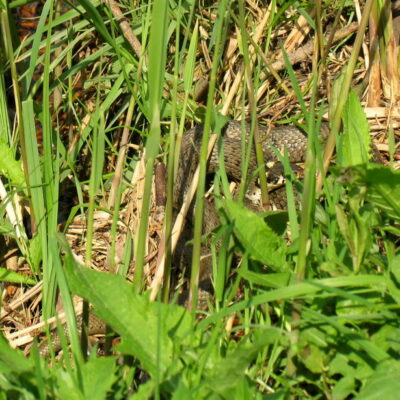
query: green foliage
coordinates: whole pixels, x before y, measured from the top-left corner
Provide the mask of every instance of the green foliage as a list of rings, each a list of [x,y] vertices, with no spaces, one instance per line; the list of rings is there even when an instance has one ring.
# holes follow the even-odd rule
[[[348,167],[367,163],[369,159],[370,145],[371,139],[369,133],[369,125],[362,108],[359,99],[353,91],[350,91],[348,100],[344,108],[343,117],[343,134],[341,135],[341,139],[338,165],[344,167]]]
[[[396,360],[386,360],[378,364],[374,373],[366,382],[366,384],[356,398],[357,399],[369,400],[388,399],[393,400],[397,399],[400,388],[400,383],[399,379],[400,375],[400,363]]]
[[[223,204],[228,217],[232,222],[234,226],[234,232],[244,249],[248,252],[250,257],[260,262],[269,266],[274,270],[281,271],[287,269],[285,262],[285,258],[287,250],[284,240],[279,236],[266,224],[262,218],[239,204],[232,201],[226,200]]]
[[[0,268],[0,281],[2,282],[15,283],[17,284],[32,285],[36,283],[35,280],[32,279],[17,272],[4,268]]]
[[[116,357],[96,358],[93,357],[89,359],[87,363],[84,364],[80,370],[81,376],[81,381],[79,386],[72,375],[67,372],[60,369],[54,374],[56,381],[55,385],[56,389],[56,398],[62,399],[66,398],[75,400],[94,399],[98,400],[105,399],[107,394],[111,389],[113,384],[117,378],[116,373]]]
[[[0,172],[4,175],[10,180],[10,184],[19,188],[20,190],[26,186],[25,180],[25,176],[22,169],[22,165],[20,161],[15,160],[15,154],[14,150],[8,147],[7,143],[0,141]]]
[[[350,168],[340,172],[340,180],[348,187],[351,192],[351,198],[357,198],[367,201],[373,205],[387,217],[399,222],[400,216],[400,172],[380,165],[371,164],[366,167],[362,166]]]
[[[201,13],[197,2],[139,2],[135,10],[121,2],[126,19],[142,43],[141,55],[134,52],[105,2],[81,0],[67,13],[53,16],[53,1],[47,0],[36,33],[16,48],[7,47],[5,69],[10,68],[12,85],[23,88],[14,93],[15,112],[21,117],[14,133],[6,116],[8,97],[1,68],[0,105],[0,171],[6,178],[7,200],[21,192],[28,198],[35,233],[32,239],[10,219],[5,206],[1,207],[0,235],[16,240],[22,255],[31,268],[33,277],[44,277],[43,314],[48,317],[54,313],[56,295],[60,292],[69,330],[70,350],[65,339],[62,359],[43,360],[35,346],[27,358],[0,335],[0,398],[33,399],[151,399],[249,399],[322,398],[393,399],[398,398],[400,369],[399,356],[400,254],[398,248],[400,233],[400,171],[370,163],[370,139],[368,125],[360,103],[354,92],[347,93],[353,68],[334,85],[332,109],[343,122],[343,134],[336,134],[337,165],[324,180],[324,193],[315,194],[316,167],[322,164],[318,152],[316,129],[320,121],[316,109],[317,70],[304,87],[296,80],[296,71],[287,60],[287,72],[300,105],[309,135],[305,185],[298,185],[304,209],[295,209],[295,191],[290,191],[290,212],[269,212],[258,215],[232,200],[221,164],[215,192],[225,225],[213,237],[217,303],[200,318],[179,305],[158,302],[152,302],[142,289],[154,162],[167,142],[178,149],[188,116],[206,116],[206,134],[219,132],[226,119],[215,105],[214,93],[222,102],[229,97],[217,83],[220,71],[226,67],[219,56],[236,41],[224,42],[228,34],[235,31],[232,21],[240,20],[241,29],[253,29],[252,20],[244,7],[238,12],[234,3],[222,2]],[[66,223],[66,231],[76,209],[89,210],[86,237],[86,264],[94,260],[94,210],[103,210],[115,165],[109,162],[118,154],[119,130],[126,122],[135,142],[146,148],[146,186],[140,232],[135,234],[135,286],[124,276],[98,272],[77,264],[64,236],[58,234],[59,186],[68,176],[74,183],[79,201]],[[122,340],[113,350],[115,354],[98,357],[94,348],[89,355],[83,354],[71,296],[80,295]],[[249,52],[244,38],[251,34],[239,36],[239,59],[245,58],[246,70],[243,81],[252,80],[257,96],[265,69],[259,49]],[[206,139],[202,151],[202,185],[196,210],[197,228],[192,290],[196,291],[201,243],[201,223],[207,147]],[[190,97],[200,70],[212,70],[207,108],[200,107]],[[76,140],[67,148],[59,126],[51,126],[50,113],[68,112],[70,126],[77,130]],[[289,6],[295,11],[299,2],[271,2],[271,28],[279,25]],[[0,281],[29,285],[37,283],[34,278],[0,267]],[[95,94],[86,101],[74,97],[73,79],[79,74],[85,77],[90,66],[90,73],[83,86],[86,92]],[[121,194],[137,162],[137,154],[130,147],[121,178]],[[38,150],[35,123],[44,127],[44,154]],[[124,205],[116,204],[116,210],[106,210],[115,216],[111,241],[115,245],[119,210]],[[216,12],[217,20],[210,19],[209,38],[203,29],[206,15]],[[177,155],[170,148],[169,177],[173,177]],[[49,103],[56,90],[61,90],[61,104],[57,107]],[[245,110],[248,106],[245,89],[235,100]],[[283,90],[278,84],[266,97],[271,101]],[[34,71],[42,63],[45,73],[34,83]],[[306,8],[297,8],[307,21],[313,21]],[[78,48],[91,50],[76,62]],[[294,175],[285,156],[285,176]],[[126,247],[124,263],[128,272],[130,248]],[[7,21],[6,5],[2,1],[1,19]],[[15,76],[15,58],[24,73]],[[4,25],[7,46],[13,43]],[[123,121],[129,108],[133,120]],[[208,63],[199,62],[199,56],[206,54]],[[174,182],[171,178],[168,191],[171,198]],[[311,94],[311,105],[307,108],[305,98]],[[236,75],[241,68],[230,67]]]
[[[66,272],[70,287],[74,293],[84,297],[94,306],[95,313],[111,326],[121,336],[122,342],[119,348],[122,353],[132,355],[139,359],[145,369],[151,376],[164,375],[167,370],[180,367],[180,362],[173,357],[174,345],[170,336],[172,331],[180,343],[185,336],[190,326],[186,310],[181,307],[150,302],[145,297],[132,293],[132,286],[122,277],[117,275],[101,274],[83,267],[76,266]]]

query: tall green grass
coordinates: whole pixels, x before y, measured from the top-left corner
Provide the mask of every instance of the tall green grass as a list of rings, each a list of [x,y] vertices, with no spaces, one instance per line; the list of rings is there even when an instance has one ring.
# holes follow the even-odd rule
[[[366,3],[363,19],[344,78],[337,77],[333,90],[333,127],[329,146],[336,143],[337,165],[321,178],[324,186],[320,192],[316,173],[324,163],[317,133],[325,107],[318,97],[322,76],[316,61],[306,83],[298,81],[297,66],[287,65],[277,89],[271,88],[258,103],[256,95],[269,60],[273,39],[286,17],[295,20],[302,13],[314,28],[309,3],[273,2],[266,38],[255,44],[256,14],[252,4],[224,2],[206,6],[191,2],[154,1],[119,5],[142,46],[142,54],[137,54],[123,37],[120,24],[112,18],[107,2],[78,1],[73,9],[61,15],[54,13],[55,2],[47,0],[36,33],[18,45],[11,9],[24,2],[1,3],[2,59],[0,86],[1,155],[0,166],[3,188],[0,223],[1,238],[15,240],[21,259],[31,267],[30,277],[0,269],[2,281],[28,286],[43,281],[41,313],[44,318],[54,315],[58,293],[65,309],[71,349],[64,338],[62,358],[51,357],[52,369],[33,346],[29,357],[14,349],[0,336],[1,398],[74,398],[78,399],[173,398],[269,398],[397,398],[400,365],[398,339],[400,257],[398,252],[400,209],[400,182],[398,170],[369,162],[369,128],[359,99],[350,88],[370,3]],[[268,109],[289,86],[300,104],[299,115],[291,115],[290,124],[302,122],[308,133],[309,143],[303,183],[295,178],[286,154],[280,155],[284,164],[290,210],[256,214],[232,199],[222,161],[214,180],[215,200],[222,224],[206,238],[212,249],[215,304],[197,320],[196,311],[207,157],[210,133],[219,131],[222,119],[214,111],[245,117],[248,105],[254,130],[256,115]],[[185,120],[199,120],[204,115],[204,129],[196,203],[191,280],[192,311],[168,302],[173,293],[170,283],[171,272],[170,233],[172,227],[173,183]],[[139,143],[145,149],[145,180],[139,228],[135,233],[133,255],[128,235],[121,274],[103,273],[87,268],[97,261],[94,243],[97,210],[105,210],[112,216],[110,225],[111,271],[115,271],[114,261],[120,216],[127,205],[119,203],[140,157],[134,150],[121,151],[117,134],[129,128],[131,143]],[[167,206],[165,228],[166,267],[161,301],[149,301],[150,293],[145,287],[145,265],[154,163],[159,154],[168,162]],[[95,349],[86,357],[86,344],[81,345],[71,296],[80,295],[121,339],[114,355],[98,357]],[[78,263],[57,221],[66,177],[73,181],[80,204],[72,210],[67,225],[77,210],[87,215],[84,241],[86,266]],[[228,50],[235,42],[234,28],[238,34],[237,59],[229,68],[245,77],[232,103],[225,103],[227,90],[222,79]],[[208,98],[205,110],[193,101],[193,78],[204,67],[203,54],[210,62]],[[67,112],[76,135],[71,143],[62,136],[61,122],[54,118],[55,108]],[[14,214],[23,215],[18,196],[30,204],[31,233]],[[73,80],[79,72],[86,75],[83,100],[74,98]],[[118,189],[114,187],[112,159],[118,154],[124,158]],[[43,150],[39,151],[36,134],[36,123],[43,127]],[[123,274],[132,259],[135,266],[132,284]],[[55,90],[61,90],[61,103],[54,107],[51,97]],[[34,83],[33,76],[37,65],[43,64],[42,76]],[[243,146],[243,171],[247,168],[249,149]],[[393,133],[390,142],[392,166],[395,147]],[[302,208],[296,208],[295,193],[300,193]],[[353,14],[350,6],[343,10],[343,18]],[[111,187],[115,190],[113,201],[106,201]],[[16,124],[10,124],[11,109],[15,110]],[[88,52],[79,58],[78,50]],[[250,183],[242,180],[242,189]]]

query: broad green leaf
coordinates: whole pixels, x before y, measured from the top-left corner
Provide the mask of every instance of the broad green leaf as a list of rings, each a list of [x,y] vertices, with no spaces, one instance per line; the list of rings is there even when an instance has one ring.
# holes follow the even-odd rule
[[[237,238],[243,247],[248,253],[250,257],[270,267],[275,270],[280,271],[286,269],[285,257],[287,248],[286,244],[283,239],[276,234],[264,221],[261,217],[234,201],[226,200],[222,203],[226,204],[224,208],[229,218],[234,223],[234,232]]]
[[[289,216],[287,211],[267,211],[260,214],[264,219],[264,220],[273,231],[278,235],[283,235],[287,227],[287,224],[289,220]]]
[[[342,353],[336,353],[336,354],[329,364],[329,373],[331,376],[337,374],[341,374],[350,377],[355,377],[355,368],[351,365],[352,363],[348,356]]]
[[[33,364],[30,359],[26,358],[20,350],[14,349],[12,348],[4,337],[2,333],[0,333],[0,373],[15,372],[15,373],[20,372],[31,371],[33,368]]]
[[[57,376],[57,388],[56,392],[58,398],[62,399],[63,398],[67,398],[70,400],[84,400],[84,396],[80,389],[77,385],[76,381],[71,373],[61,369],[59,369],[56,374]]]
[[[71,375],[60,371],[57,377],[58,389],[58,397],[67,399],[86,399],[101,400],[107,398],[106,394],[111,390],[111,387],[116,379],[116,357],[105,357],[101,358],[92,358],[80,367],[80,372],[82,391],[75,387],[75,383]]]
[[[136,392],[129,397],[129,400],[147,400],[153,398],[156,385],[155,380],[149,380],[140,384]],[[187,397],[186,396],[185,400],[191,398]]]
[[[342,144],[338,150],[339,166],[346,167],[368,163],[369,158],[370,144],[369,125],[359,100],[354,92],[350,91],[348,99],[344,109],[343,118],[343,123],[344,127],[340,142]]]
[[[40,371],[35,371],[35,365],[32,359],[25,357],[21,351],[12,348],[4,337],[2,333],[0,333],[0,399],[24,399],[31,400],[39,398],[38,394],[41,390],[38,386],[38,376],[42,374],[47,376],[47,370],[39,372]]]
[[[182,307],[155,302],[151,304],[146,297],[142,295],[135,294],[132,286],[121,276],[98,272],[76,265],[69,265],[66,271],[68,280],[73,292],[87,300],[94,306],[95,313],[118,333],[122,340],[119,350],[125,354],[133,355],[140,360],[144,367],[152,376],[164,374],[168,368],[178,368],[181,364],[174,356],[174,341],[182,341],[187,335],[190,324],[190,319],[186,310]]]
[[[309,344],[312,344],[320,348],[327,348],[329,345],[329,335],[335,335],[335,330],[331,328],[326,327],[322,330],[318,328],[311,325],[302,329],[300,333],[299,342],[301,346],[305,346]],[[307,313],[305,310],[305,318],[307,318]]]
[[[356,398],[359,400],[396,400],[399,398],[400,388],[400,363],[398,360],[390,359],[380,363],[367,381],[366,384]]]
[[[320,374],[324,371],[326,367],[325,362],[326,364],[326,352],[319,348],[320,347],[310,344],[302,348],[301,359],[305,366],[313,373]]]
[[[396,322],[391,323],[393,324],[388,323],[382,326],[371,338],[374,343],[378,346],[384,350],[389,352],[391,351],[397,353],[395,354],[400,354],[400,343],[398,339],[400,336],[400,329],[396,326]]]
[[[233,396],[234,399],[237,400],[245,399],[254,398],[255,391],[256,387],[255,386],[245,374],[243,374],[241,378],[238,380],[237,385],[234,391]],[[260,396],[255,397],[257,400],[257,397],[261,398],[261,394]]]
[[[326,370],[326,368],[329,364],[331,356],[328,356],[329,342],[328,344],[329,331],[325,330],[323,331],[314,327],[310,326],[303,329],[299,332],[298,344],[299,352],[298,354],[300,359],[311,372],[319,374]],[[307,320],[307,313],[302,317]],[[332,330],[331,334],[335,334],[335,330]]]
[[[356,384],[355,386],[355,381],[354,377],[347,375],[337,381],[332,390],[332,396],[333,400],[342,400],[349,398],[348,396],[354,391]],[[339,373],[343,374],[342,371]]]

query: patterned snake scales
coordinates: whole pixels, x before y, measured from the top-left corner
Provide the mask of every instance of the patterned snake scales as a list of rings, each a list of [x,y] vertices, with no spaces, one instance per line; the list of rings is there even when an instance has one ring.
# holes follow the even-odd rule
[[[277,162],[277,157],[271,149],[272,145],[279,150],[287,149],[290,161],[296,164],[304,161],[307,144],[307,138],[299,128],[292,126],[284,126],[268,129],[260,126],[259,131],[267,170],[271,162]],[[199,151],[201,143],[203,128],[200,124],[185,133],[183,137],[177,176],[174,193],[174,208],[179,208],[182,203],[185,194],[190,184],[199,161]],[[223,146],[225,161],[225,168],[228,176],[236,180],[240,180],[241,172],[241,160],[242,146],[241,142],[242,132],[242,124],[238,121],[230,121],[223,130]],[[104,334],[106,325],[92,313],[90,313],[88,331],[88,335]],[[284,209],[286,205],[286,196],[284,190],[269,193],[271,201],[278,209]],[[205,208],[209,215],[204,218],[206,222],[204,230],[209,231],[216,227],[219,222],[215,211]],[[214,173],[218,167],[218,149],[215,145],[208,163],[208,173]],[[257,169],[254,152],[250,158],[248,174],[252,174]],[[55,353],[61,348],[58,335],[54,334],[52,338],[52,343]],[[48,342],[44,341],[39,346],[40,353],[44,356],[49,354]],[[280,163],[269,170],[269,177],[275,178],[278,171],[282,170]],[[328,135],[327,125],[323,124],[319,135],[324,138]],[[245,124],[246,137],[249,137],[249,125]]]

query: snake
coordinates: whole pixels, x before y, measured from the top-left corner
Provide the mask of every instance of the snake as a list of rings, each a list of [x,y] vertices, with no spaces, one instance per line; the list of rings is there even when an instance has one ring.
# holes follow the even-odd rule
[[[259,125],[258,132],[263,152],[264,160],[268,173],[268,182],[275,182],[282,173],[283,167],[273,147],[281,152],[286,149],[291,163],[301,163],[305,161],[308,140],[306,134],[296,126],[290,125],[272,127]],[[192,181],[199,162],[204,126],[199,124],[191,128],[183,135],[174,189],[173,207],[177,213],[181,205],[186,193]],[[242,175],[243,145],[243,137],[247,144],[250,140],[250,123],[232,120],[226,124],[221,133],[225,168],[226,173],[231,179],[239,181]],[[219,225],[219,218],[214,206],[206,203],[203,230],[206,234]],[[211,292],[211,277],[210,262],[205,262],[206,266],[201,266],[200,283],[200,291]],[[284,188],[269,192],[270,199],[275,208],[281,210],[286,208],[286,194]],[[88,327],[88,335],[105,334],[105,324],[91,312]],[[207,174],[213,174],[218,170],[220,161],[218,146],[214,146],[207,163]],[[257,170],[257,164],[254,150],[251,150],[249,160],[247,174],[251,177]],[[320,129],[319,137],[325,140],[329,134],[328,124],[322,123]],[[49,355],[48,344],[45,340],[39,346],[40,355]],[[52,339],[52,345],[55,352],[60,349],[60,340],[55,333]],[[380,162],[378,149],[372,146],[374,161]],[[183,241],[177,248],[177,256],[185,246]],[[257,205],[250,207],[257,210]],[[190,228],[185,231],[189,233],[190,238]]]
[[[262,148],[265,164],[267,168],[269,182],[275,182],[282,174],[283,168],[273,148],[281,152],[286,149],[291,163],[300,163],[305,161],[306,152],[308,139],[304,132],[296,126],[292,125],[279,126],[273,127],[258,125],[259,140]],[[179,208],[199,162],[199,156],[204,126],[198,124],[183,135],[174,194],[174,205]],[[234,180],[240,181],[242,177],[242,162],[244,158],[242,146],[243,138],[248,145],[251,128],[249,123],[234,120],[228,122],[221,131],[225,170],[227,175]],[[219,167],[219,151],[218,146],[214,146],[207,165],[207,174],[215,173]],[[277,209],[286,209],[286,195],[284,191],[277,192],[271,191],[271,200]],[[247,172],[249,178],[257,169],[257,165],[255,153],[252,146]],[[319,134],[323,140],[327,138],[329,131],[328,124],[322,123]]]
[[[48,358],[51,354],[50,347],[51,347],[55,355],[62,349],[62,340],[56,328],[50,334],[51,346],[48,341],[46,337],[39,343],[38,348],[40,356],[44,358]],[[107,330],[106,324],[92,312],[90,310],[88,319],[87,330],[87,335],[89,339],[94,337],[97,335],[105,335]],[[65,323],[63,327],[63,331],[64,336],[69,344],[70,338],[68,327]],[[79,336],[81,333],[82,319],[82,315],[77,315],[77,324],[79,331]]]
[[[271,208],[277,210],[283,210],[287,208],[287,203],[285,186],[282,182],[283,174],[283,166],[277,154],[287,150],[289,160],[292,165],[303,163],[305,159],[308,142],[307,135],[298,127],[294,125],[282,125],[273,127],[259,124],[257,128],[267,174],[267,180],[273,187],[269,192],[269,199]],[[220,145],[215,145],[209,157],[207,165],[207,175],[214,175],[220,167],[220,154],[221,146],[223,151],[225,172],[231,180],[239,182],[242,178],[242,163],[245,158],[246,147],[251,144],[251,124],[244,121],[231,120],[222,128]],[[201,142],[202,142],[204,125],[196,125],[183,135],[176,180],[174,190],[174,204],[177,212],[182,203],[199,163]],[[200,296],[203,300],[197,305],[201,310],[206,308],[205,302],[212,293],[212,265],[210,248],[207,242],[201,249],[200,273],[199,282]],[[184,229],[183,237],[178,244],[176,251],[174,263],[178,269],[184,269],[186,265],[190,265],[191,255],[191,247],[185,246],[185,242],[193,238],[192,224],[194,209],[187,217],[186,224],[190,226]],[[213,202],[206,201],[204,206],[203,229],[204,234],[211,232],[220,225],[219,216]],[[263,211],[261,201],[254,198],[254,193],[249,193],[256,185],[249,185],[249,190],[245,199],[244,204],[253,211]],[[249,158],[246,178],[250,179],[255,176],[258,169],[254,146],[250,146]],[[329,126],[326,122],[320,125],[319,136],[323,144],[329,134]],[[183,297],[183,302],[187,300],[187,292]],[[242,146],[244,140],[247,146]]]

